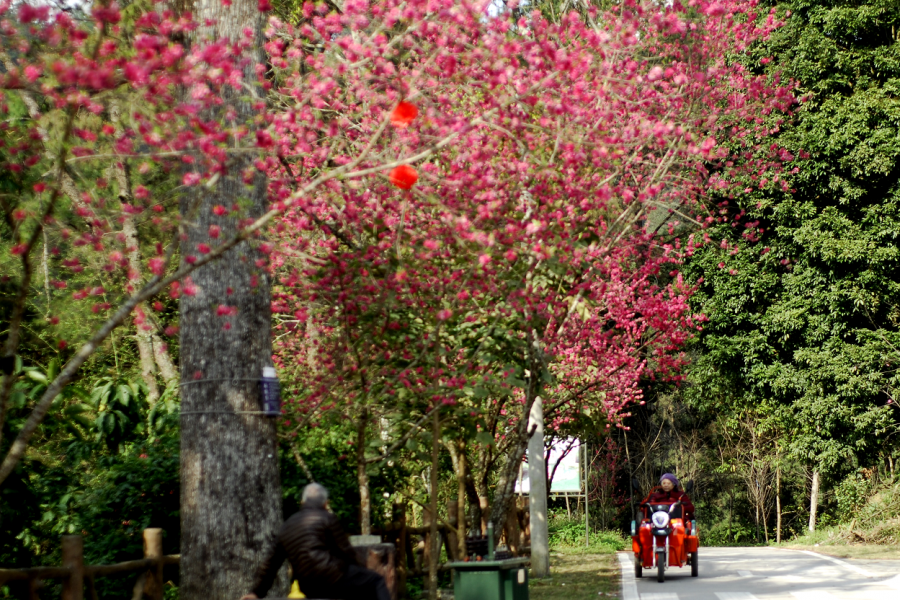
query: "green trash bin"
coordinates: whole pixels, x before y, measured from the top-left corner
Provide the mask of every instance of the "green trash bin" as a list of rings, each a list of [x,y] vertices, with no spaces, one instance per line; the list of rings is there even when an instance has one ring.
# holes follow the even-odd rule
[[[513,558],[515,559],[462,562],[453,562],[448,565],[455,570],[454,585],[454,594],[455,600],[528,600],[529,596],[528,587],[528,570],[526,566],[529,558]]]

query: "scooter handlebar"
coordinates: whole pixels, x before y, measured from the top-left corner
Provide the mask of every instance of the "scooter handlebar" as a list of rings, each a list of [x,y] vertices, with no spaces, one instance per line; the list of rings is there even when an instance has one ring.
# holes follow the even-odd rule
[[[652,509],[655,506],[662,506],[668,503],[662,503],[658,502],[654,503],[650,502],[646,502],[641,504],[638,506],[642,507],[646,506]],[[676,501],[668,505],[669,505],[669,513],[671,513],[676,506],[682,506],[682,501]]]

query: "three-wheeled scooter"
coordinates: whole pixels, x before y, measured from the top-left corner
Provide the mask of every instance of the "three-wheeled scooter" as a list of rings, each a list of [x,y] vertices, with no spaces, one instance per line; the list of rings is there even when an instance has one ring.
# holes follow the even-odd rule
[[[640,523],[632,520],[632,549],[634,553],[634,571],[637,578],[642,577],[643,569],[657,568],[657,582],[664,582],[666,569],[670,567],[683,567],[690,564],[692,577],[698,577],[698,552],[699,542],[696,521],[684,522],[680,501],[670,504],[642,503],[639,508],[644,511],[644,517]]]

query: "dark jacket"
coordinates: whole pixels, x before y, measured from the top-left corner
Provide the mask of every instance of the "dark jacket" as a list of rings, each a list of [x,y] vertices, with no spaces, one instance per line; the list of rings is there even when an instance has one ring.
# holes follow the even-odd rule
[[[694,511],[694,506],[686,493],[674,489],[667,493],[660,488],[651,492],[643,502],[651,504],[671,504],[678,501],[682,502],[682,508],[683,512],[679,515],[679,519],[682,513],[686,518],[692,518]],[[678,513],[676,508],[676,515]]]
[[[278,571],[285,559],[289,560],[292,568],[293,578],[315,585],[331,584],[339,580],[346,572],[349,565],[358,565],[358,560],[346,534],[340,526],[337,518],[325,509],[311,508],[304,507],[285,521],[278,533],[272,548],[267,558],[260,567],[252,590],[257,597],[264,598],[273,583]]]

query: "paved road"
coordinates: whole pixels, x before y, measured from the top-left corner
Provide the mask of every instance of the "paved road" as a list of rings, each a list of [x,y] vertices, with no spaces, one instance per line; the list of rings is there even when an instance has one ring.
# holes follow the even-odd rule
[[[850,562],[810,552],[768,548],[701,548],[699,566],[701,575],[697,578],[690,577],[690,567],[667,569],[665,583],[656,582],[656,573],[645,569],[643,578],[635,580],[631,553],[619,553],[622,576],[622,600],[900,600],[900,561],[867,561],[864,568]]]

